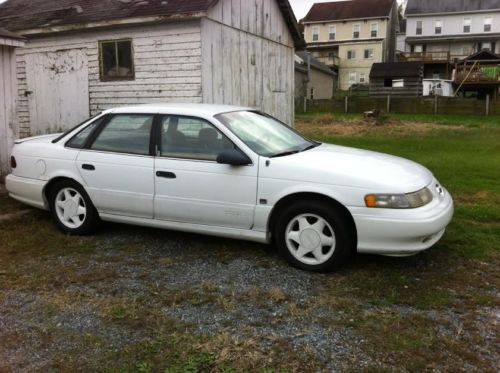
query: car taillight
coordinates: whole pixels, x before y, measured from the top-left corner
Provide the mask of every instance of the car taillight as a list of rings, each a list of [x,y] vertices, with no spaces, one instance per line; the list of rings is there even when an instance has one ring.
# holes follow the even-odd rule
[[[10,161],[11,168],[13,168],[13,169],[17,167],[17,163],[15,157],[13,156],[11,156]]]

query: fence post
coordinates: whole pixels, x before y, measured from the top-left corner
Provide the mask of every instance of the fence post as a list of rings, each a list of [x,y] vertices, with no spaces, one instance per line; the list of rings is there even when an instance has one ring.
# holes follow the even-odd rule
[[[345,113],[348,113],[348,100],[349,96],[345,96],[345,104],[344,102],[345,106]]]
[[[489,116],[490,106],[490,96],[488,93],[486,96],[486,106],[485,115],[488,116]]]
[[[434,97],[434,114],[437,114],[438,112],[438,97],[436,94]]]
[[[387,97],[386,112],[389,113],[390,111],[391,101],[391,97],[389,94]]]

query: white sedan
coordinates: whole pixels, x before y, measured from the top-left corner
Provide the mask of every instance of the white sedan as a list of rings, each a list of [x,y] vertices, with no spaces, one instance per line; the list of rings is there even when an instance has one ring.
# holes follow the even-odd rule
[[[11,197],[30,205],[50,211],[56,224],[65,232],[73,234],[89,234],[100,220],[185,231],[276,244],[281,254],[293,265],[306,270],[325,271],[338,267],[354,252],[399,256],[409,256],[431,247],[441,238],[453,215],[453,200],[429,170],[409,160],[374,152],[315,142],[305,138],[274,118],[249,108],[198,104],[174,104],[170,105],[144,105],[107,110],[63,134],[40,136],[16,141],[11,158],[12,173],[6,177],[6,185]]]

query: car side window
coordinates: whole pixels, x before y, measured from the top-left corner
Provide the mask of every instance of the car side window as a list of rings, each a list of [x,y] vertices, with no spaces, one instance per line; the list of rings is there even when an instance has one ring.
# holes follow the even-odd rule
[[[96,120],[92,123],[79,132],[69,140],[66,144],[66,146],[71,148],[82,149],[85,145],[88,139],[95,129],[102,121],[104,117],[101,118]]]
[[[175,158],[215,161],[219,153],[227,149],[234,149],[235,145],[230,140],[211,124],[202,119],[198,118],[169,115],[161,118],[161,156]]]
[[[95,150],[142,155],[149,155],[151,130],[153,122],[153,115],[137,114],[119,114],[113,116],[109,122],[105,126],[99,134],[89,149]]]

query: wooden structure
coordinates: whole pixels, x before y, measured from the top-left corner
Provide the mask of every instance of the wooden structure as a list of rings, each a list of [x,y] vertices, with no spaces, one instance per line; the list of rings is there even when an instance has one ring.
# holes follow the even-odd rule
[[[17,135],[15,127],[16,102],[17,88],[15,54],[15,49],[24,46],[24,42],[22,38],[4,29],[0,29],[0,181],[2,181],[9,170],[9,156],[15,136]]]
[[[0,5],[0,25],[8,26],[27,38],[30,43],[16,54],[17,70],[19,89],[17,118],[21,136],[58,131],[72,126],[89,116],[108,108],[124,105],[164,102],[199,102],[241,105],[259,108],[289,124],[293,124],[294,106],[293,94],[294,48],[304,44],[288,0],[179,0],[138,2],[65,0],[63,8],[54,9],[54,4],[45,0],[32,0],[29,9],[25,9],[23,0],[9,0]],[[118,54],[126,56],[126,62],[118,62]],[[117,66],[108,67],[110,58]]]
[[[392,63],[377,63],[373,64],[370,74],[369,92],[370,96],[422,96],[423,90],[422,79],[423,81],[423,64],[419,62],[396,62]]]
[[[500,56],[488,51],[481,51],[461,60],[456,63],[453,78],[457,93],[470,91],[477,92],[478,96],[484,96],[489,95],[496,99],[498,95],[500,86]]]

